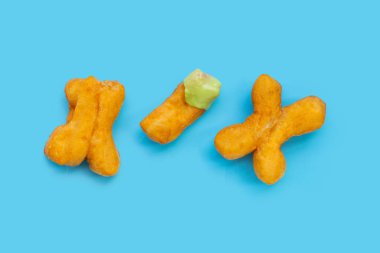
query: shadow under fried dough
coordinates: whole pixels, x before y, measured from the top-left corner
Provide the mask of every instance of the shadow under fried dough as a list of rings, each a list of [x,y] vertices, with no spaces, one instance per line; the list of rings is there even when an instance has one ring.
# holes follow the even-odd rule
[[[87,178],[89,177],[99,184],[103,185],[107,185],[113,181],[115,177],[104,177],[92,172],[92,171],[88,169],[88,165],[87,161],[83,161],[79,166],[74,167],[66,166],[62,166],[55,163],[50,160],[45,156],[44,155],[44,159],[48,166],[53,168],[47,171],[52,171],[52,173],[56,173],[64,175],[70,175],[70,177],[75,174],[76,175],[80,177],[82,176]]]
[[[229,160],[225,159],[218,153],[213,144],[210,144],[205,152],[207,155],[207,159],[211,161],[215,166],[211,166],[217,168],[219,170],[224,171],[229,177],[231,176],[246,184],[253,184],[257,185],[261,187],[267,188],[266,185],[262,184],[257,178],[252,168],[252,154],[247,155],[239,159],[235,160]]]

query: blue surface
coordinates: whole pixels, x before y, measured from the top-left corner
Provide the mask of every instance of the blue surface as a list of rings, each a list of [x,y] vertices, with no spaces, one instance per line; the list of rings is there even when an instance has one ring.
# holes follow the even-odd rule
[[[380,252],[379,237],[380,190],[379,141],[379,66],[380,62],[379,5],[377,1],[317,1],[313,3],[285,1],[259,3],[238,1],[231,3],[192,1],[185,3],[162,1],[127,3],[108,1],[104,3],[69,1],[59,3],[35,1],[1,1],[0,6],[0,105],[1,111],[0,252]],[[250,93],[253,81],[262,73],[269,73],[283,84],[283,100],[286,105],[308,95],[317,95],[327,103],[327,117],[324,127],[315,133],[292,139],[283,148],[287,161],[287,174],[277,185],[269,187],[259,182],[252,171],[251,156],[235,161],[227,161],[221,158],[213,147],[213,138],[221,128],[244,120],[252,111]],[[64,122],[67,110],[63,89],[68,79],[93,75],[101,79],[116,79],[125,84],[127,94],[124,106],[114,129],[114,136],[122,158],[121,172],[114,178],[102,178],[90,172],[86,164],[76,168],[64,168],[49,162],[43,154],[44,144],[53,129]],[[212,108],[174,143],[164,146],[152,143],[140,130],[139,122],[168,96],[182,79],[197,67],[219,78],[223,84],[221,95]]]

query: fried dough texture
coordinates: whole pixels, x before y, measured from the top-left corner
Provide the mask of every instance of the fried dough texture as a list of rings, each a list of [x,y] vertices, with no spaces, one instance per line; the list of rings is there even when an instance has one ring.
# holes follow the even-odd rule
[[[183,131],[203,114],[205,110],[194,107],[187,104],[185,98],[185,88],[182,82],[180,83],[172,94],[160,106],[155,109],[145,118],[141,121],[140,126],[150,139],[161,144],[166,144],[175,140]]]
[[[116,81],[103,81],[101,85],[99,93],[99,109],[95,124],[94,130],[90,142],[89,150],[87,156],[87,160],[92,171],[103,176],[112,176],[116,174],[120,166],[120,157],[112,136],[112,127],[121,109],[125,96],[125,91],[123,85]]]
[[[231,160],[240,158],[254,152],[253,159],[254,169],[256,174],[261,181],[267,184],[274,184],[284,176],[286,164],[284,156],[281,150],[281,145],[293,136],[297,136],[317,130],[324,124],[326,112],[326,105],[320,98],[313,96],[306,97],[291,105],[281,108],[281,85],[274,79],[267,75],[261,75],[254,84],[251,95],[254,108],[254,113],[247,118],[243,123],[230,126],[223,129],[216,135],[214,142],[217,151],[224,157]]]
[[[111,176],[116,174],[120,166],[120,158],[112,136],[112,126],[118,115],[123,103],[125,96],[124,86],[116,81],[105,81],[101,82],[91,76],[87,78],[78,78],[70,80],[67,84],[65,88],[66,97],[69,104],[69,112],[65,124],[56,128],[50,136],[45,146],[44,152],[48,158],[59,165],[76,166],[80,164],[87,158],[89,164],[92,171],[103,176]]]

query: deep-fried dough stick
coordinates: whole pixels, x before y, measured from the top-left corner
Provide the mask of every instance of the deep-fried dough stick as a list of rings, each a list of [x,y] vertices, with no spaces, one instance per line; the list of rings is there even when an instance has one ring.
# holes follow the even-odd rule
[[[165,102],[148,115],[140,124],[145,133],[154,141],[163,144],[169,143],[178,137],[182,132],[205,112],[205,110],[188,105],[185,100],[185,89],[183,84],[181,83],[175,90],[170,97],[165,100]]]
[[[255,109],[255,113],[248,117],[244,123],[233,125],[222,130],[218,133],[215,139],[215,145],[220,154],[228,159],[237,159],[258,149],[254,154],[254,166],[257,176],[264,182],[268,184],[276,183],[283,175],[285,171],[285,160],[280,148],[283,143],[293,136],[310,132],[320,128],[324,122],[326,110],[326,106],[322,100],[314,96],[307,97],[281,110],[281,86],[273,79],[267,75],[261,75],[257,80],[254,85],[252,93],[252,98]]]
[[[45,153],[48,158],[60,165],[77,166],[85,159],[88,150],[89,144],[98,110],[98,105],[97,94],[99,82],[93,77],[89,77],[85,79],[74,79],[68,82],[65,89],[66,94],[70,107],[72,111],[69,115],[67,123],[61,126],[57,127],[51,135],[45,147]]]
[[[152,140],[162,144],[168,143],[174,140],[190,125],[201,116],[219,94],[220,82],[214,78],[198,70],[196,70],[185,79],[184,83],[180,83],[171,96],[165,100],[163,104],[162,104],[147,116],[140,124],[143,130],[148,136]]]
[[[254,105],[254,113],[246,119],[244,123],[240,124],[236,124],[225,128],[220,131],[215,138],[215,146],[219,153],[224,157],[231,160],[240,158],[254,151],[257,146],[259,137],[266,131],[270,130],[281,112],[281,91],[282,89],[279,83],[268,75],[262,75],[256,80],[251,93],[252,102]]]
[[[59,164],[73,166],[78,165],[87,157],[91,169],[96,173],[105,176],[111,176],[117,173],[120,163],[120,158],[112,137],[112,126],[121,108],[125,95],[123,86],[116,81],[108,81],[100,82],[93,77],[85,79],[73,79],[68,82],[65,89],[67,99],[69,103],[69,111],[66,124],[57,128],[50,137],[45,147],[45,154],[52,160]]]
[[[105,81],[101,83],[99,93],[99,110],[95,124],[94,130],[91,139],[87,157],[91,170],[98,174],[105,176],[111,176],[117,174],[120,164],[120,158],[112,136],[112,126],[118,115],[123,103],[125,95],[124,87],[116,81]]]

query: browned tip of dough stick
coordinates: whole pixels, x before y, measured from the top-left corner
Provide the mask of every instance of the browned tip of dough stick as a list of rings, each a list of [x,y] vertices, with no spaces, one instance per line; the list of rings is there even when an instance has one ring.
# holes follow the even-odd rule
[[[284,175],[285,169],[285,159],[280,149],[282,144],[287,140],[293,136],[300,135],[319,129],[324,123],[326,111],[326,104],[320,99],[313,96],[307,97],[287,107],[281,108],[281,87],[278,82],[267,75],[261,75],[254,84],[252,92],[252,101],[254,105],[254,113],[246,119],[244,123],[230,126],[225,128],[218,133],[215,139],[215,144],[216,148],[222,156],[228,159],[237,159],[254,151],[254,169],[259,179],[265,183],[270,184],[274,184]]]
[[[161,144],[166,144],[176,139],[182,132],[205,112],[205,110],[194,107],[187,104],[185,98],[185,88],[182,82],[175,90],[170,97],[169,97],[158,107],[147,116],[140,124],[143,130],[149,138]]]
[[[101,83],[99,93],[99,110],[95,124],[94,130],[93,132],[87,157],[91,170],[100,175],[105,176],[112,176],[116,174],[120,166],[120,158],[112,136],[112,126],[118,115],[123,103],[125,96],[125,91],[123,85],[122,85],[116,81],[105,81]]]

